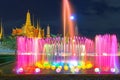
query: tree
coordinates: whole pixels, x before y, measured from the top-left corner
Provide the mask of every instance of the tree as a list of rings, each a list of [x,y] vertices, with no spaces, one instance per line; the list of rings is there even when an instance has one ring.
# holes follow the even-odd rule
[[[5,48],[15,50],[16,48],[16,38],[11,36],[6,36],[8,37],[4,37],[2,41],[2,47]]]

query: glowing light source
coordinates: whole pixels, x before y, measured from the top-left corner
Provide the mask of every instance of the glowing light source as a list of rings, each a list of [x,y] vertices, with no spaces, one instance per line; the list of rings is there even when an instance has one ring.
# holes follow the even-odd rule
[[[55,70],[56,67],[55,66],[51,66],[51,69],[54,70]]]
[[[76,67],[75,70],[75,72],[79,72],[79,68]]]
[[[95,68],[95,72],[100,72],[100,69],[99,68]]]
[[[45,67],[47,68],[45,69],[50,69],[50,65],[49,65]]]
[[[78,65],[77,61],[70,61],[70,63],[69,64],[73,66],[77,66]]]
[[[115,68],[111,68],[111,72],[115,72],[117,70]]]
[[[39,73],[40,71],[39,67],[38,69],[37,67],[35,70],[36,73]]]
[[[61,72],[61,68],[57,68],[56,71],[57,73]]]
[[[103,56],[107,56],[107,53],[103,53]]]
[[[74,73],[75,71],[75,69],[73,68],[71,68],[71,72]]]
[[[69,68],[67,65],[64,65],[64,69],[66,72]]]
[[[90,63],[86,65],[86,68],[89,69],[93,67],[94,66]]]
[[[40,68],[43,69],[45,67],[40,63],[38,62],[37,61],[35,65]]]
[[[85,56],[85,53],[81,53],[81,56]]]
[[[71,16],[70,19],[73,20],[76,18],[73,16]]]
[[[17,73],[22,73],[23,72],[23,68],[18,68],[17,71]]]
[[[62,69],[62,66],[58,66],[59,69]]]

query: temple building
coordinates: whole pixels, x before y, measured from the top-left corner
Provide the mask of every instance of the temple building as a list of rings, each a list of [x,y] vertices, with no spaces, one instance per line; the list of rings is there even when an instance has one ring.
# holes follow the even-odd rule
[[[2,23],[1,21],[0,30],[0,41],[2,39],[3,35],[3,30]]]
[[[15,36],[22,36],[31,37],[29,38],[33,37],[44,38],[45,37],[44,32],[44,29],[41,29],[38,21],[37,20],[37,24],[36,28],[33,24],[32,26],[31,20],[30,13],[28,10],[26,17],[26,21],[24,25],[23,24],[22,28],[17,28],[12,30],[12,35]],[[50,27],[49,30],[46,31],[49,31],[49,32],[47,32],[47,36],[46,37],[49,36],[50,38],[50,31]],[[48,36],[48,34],[49,34],[49,35]]]

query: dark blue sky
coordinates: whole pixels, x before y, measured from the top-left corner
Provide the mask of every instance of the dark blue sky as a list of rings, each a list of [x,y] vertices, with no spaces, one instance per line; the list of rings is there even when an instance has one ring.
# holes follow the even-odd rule
[[[34,13],[35,20],[36,19],[40,19],[40,21],[41,27],[46,28],[47,24],[50,24],[52,32],[53,33],[62,33],[61,13],[62,1],[62,0],[1,0],[0,5],[0,18],[2,18],[4,29],[5,27],[5,33],[10,33],[12,28],[19,27],[20,27],[24,24],[25,20],[25,16],[28,9],[30,10],[32,17]],[[120,31],[120,0],[69,0],[72,4],[74,7],[76,14],[76,19],[79,29],[79,33],[80,33],[87,36],[92,36],[96,34],[103,33],[115,33],[119,35]]]

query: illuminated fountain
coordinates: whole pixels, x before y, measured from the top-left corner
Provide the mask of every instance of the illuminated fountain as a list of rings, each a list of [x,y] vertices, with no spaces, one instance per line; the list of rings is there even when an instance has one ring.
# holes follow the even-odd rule
[[[17,59],[17,64],[18,74],[19,72],[19,67],[21,69],[27,70],[27,71],[24,72],[30,71],[28,70],[27,69],[28,67],[32,67],[32,69],[38,68],[43,69],[50,69],[54,70],[59,68],[60,66],[62,71],[62,69],[63,69],[67,71],[68,69],[70,70],[74,68],[75,69],[79,69],[77,70],[84,69],[89,69],[93,67],[92,63],[93,61],[93,59],[90,59],[92,58],[87,56],[93,55],[94,49],[94,44],[92,40],[81,37],[76,37],[67,39],[65,45],[65,50],[64,49],[64,39],[59,37],[55,38],[48,38],[44,39],[34,38],[21,37],[17,37],[17,54],[18,52]],[[65,56],[64,54],[64,50],[65,52]],[[66,59],[63,58],[66,57]]]
[[[75,73],[76,72],[81,72],[84,70],[90,70],[101,73],[105,72],[119,72],[118,69],[119,66],[118,61],[117,39],[115,35],[99,35],[95,37],[95,42],[94,42],[91,40],[84,37],[79,37],[69,38],[66,40],[65,47],[65,51],[64,48],[64,39],[60,37],[52,38],[48,38],[42,39],[36,38],[18,37],[17,38],[17,65],[16,70],[17,68],[17,73],[20,73],[21,69],[23,71],[24,69],[24,73],[35,73],[35,69],[42,70],[47,69],[52,70],[56,70],[57,72],[62,71],[70,71]],[[65,60],[64,58],[65,56]],[[30,71],[32,72],[29,72]]]
[[[119,65],[118,60],[118,45],[116,35],[108,35],[110,34],[102,36],[101,35],[97,35],[95,39],[95,45],[96,43],[95,47],[96,46],[95,50],[96,54],[95,62],[95,66],[101,70],[105,72],[108,71],[112,70],[110,71],[115,72],[113,71],[118,70],[118,63]]]
[[[40,73],[44,71],[45,71],[46,74],[47,72],[48,71],[60,73],[79,73],[77,74],[81,73],[81,74],[85,72],[90,74],[95,73],[119,73],[118,66],[119,68],[118,59],[117,39],[115,35],[108,35],[110,34],[102,35],[98,35],[96,36],[94,41],[85,37],[77,36],[77,38],[74,34],[74,30],[75,22],[70,19],[73,13],[73,11],[70,5],[69,4],[68,0],[63,0],[63,19],[64,35],[63,37],[59,37],[53,38],[52,37],[46,38],[30,38],[22,36],[17,37],[17,57],[16,70],[17,74],[33,74]]]

